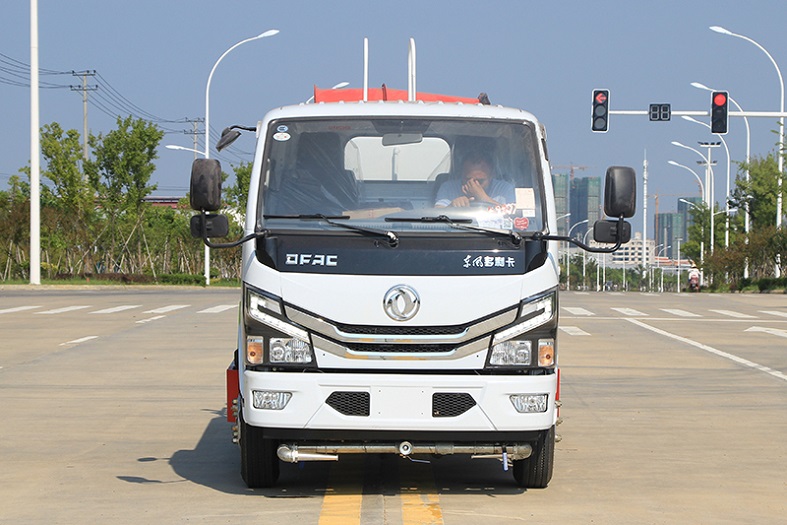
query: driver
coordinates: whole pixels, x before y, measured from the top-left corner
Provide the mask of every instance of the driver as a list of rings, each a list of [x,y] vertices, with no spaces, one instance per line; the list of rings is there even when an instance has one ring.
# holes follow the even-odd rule
[[[480,151],[468,153],[462,164],[461,178],[448,180],[440,186],[437,193],[435,207],[467,207],[477,203],[484,205],[494,206],[516,202],[514,187],[506,181],[492,177],[492,162],[488,155]]]

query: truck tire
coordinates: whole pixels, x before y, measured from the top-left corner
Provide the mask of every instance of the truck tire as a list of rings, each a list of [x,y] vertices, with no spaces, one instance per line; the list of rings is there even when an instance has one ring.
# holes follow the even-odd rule
[[[550,481],[553,473],[555,441],[555,428],[554,426],[547,430],[542,432],[537,441],[533,444],[533,451],[530,457],[523,460],[517,460],[513,462],[513,473],[516,483],[519,487],[530,488],[546,488]]]
[[[279,476],[279,460],[276,454],[277,443],[273,440],[263,438],[262,429],[246,424],[241,415],[240,422],[241,474],[244,481],[249,488],[269,488],[275,484]]]

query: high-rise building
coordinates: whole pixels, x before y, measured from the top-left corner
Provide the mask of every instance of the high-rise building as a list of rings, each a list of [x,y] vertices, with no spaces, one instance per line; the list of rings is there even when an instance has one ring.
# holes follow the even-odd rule
[[[685,234],[685,222],[683,213],[658,213],[655,222],[658,225],[658,229],[655,233],[656,244],[658,249],[657,254],[661,254],[672,259],[677,258],[678,254],[679,244],[686,242],[687,238]]]
[[[552,174],[556,208],[556,212],[558,219],[558,235],[566,235],[568,231],[571,218],[565,216],[570,212],[568,199],[569,191],[569,174]]]
[[[601,207],[601,179],[598,177],[586,177],[582,178],[576,178],[572,181],[570,197],[571,225],[587,219],[587,223],[577,226],[572,233],[574,237],[583,236],[588,229],[592,229],[592,225],[598,220],[602,218]]]
[[[688,238],[688,230],[694,223],[694,215],[692,211],[695,207],[700,208],[703,202],[701,197],[685,197],[678,200],[678,213],[682,214],[684,219],[683,234],[684,243]]]

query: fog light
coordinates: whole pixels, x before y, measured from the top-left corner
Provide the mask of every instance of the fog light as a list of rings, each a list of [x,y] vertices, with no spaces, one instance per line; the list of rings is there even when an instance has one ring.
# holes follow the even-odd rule
[[[516,394],[509,397],[516,410],[520,413],[542,413],[547,411],[547,406],[548,394]]]
[[[555,344],[554,339],[541,339],[538,344],[539,344],[538,350],[539,366],[544,367],[550,367],[555,365]]]
[[[492,349],[492,353],[490,359],[490,365],[517,365],[526,366],[531,364],[531,355],[532,343],[528,340],[512,340],[497,344]]]
[[[261,391],[253,390],[253,406],[255,409],[272,410],[281,410],[285,408],[292,396],[291,392],[273,391]]]
[[[259,337],[247,337],[246,354],[246,362],[252,365],[258,365],[262,363],[263,357],[263,338]]]
[[[313,356],[310,344],[299,339],[293,338],[271,338],[269,349],[269,359],[271,363],[312,363]]]

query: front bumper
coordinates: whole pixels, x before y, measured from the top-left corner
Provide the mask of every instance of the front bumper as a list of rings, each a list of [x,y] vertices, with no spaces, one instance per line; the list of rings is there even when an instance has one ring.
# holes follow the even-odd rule
[[[243,415],[246,423],[272,431],[280,438],[293,437],[306,433],[327,431],[345,436],[361,435],[369,431],[389,433],[401,431],[422,432],[461,432],[470,435],[536,431],[550,428],[556,421],[555,398],[557,386],[557,374],[533,376],[515,375],[454,375],[444,374],[302,373],[262,372],[245,370],[242,379]],[[285,408],[278,410],[256,409],[253,405],[254,390],[290,392],[292,396]],[[518,413],[510,399],[513,394],[547,394],[547,411],[538,413]]]

